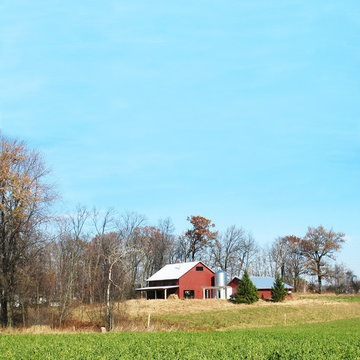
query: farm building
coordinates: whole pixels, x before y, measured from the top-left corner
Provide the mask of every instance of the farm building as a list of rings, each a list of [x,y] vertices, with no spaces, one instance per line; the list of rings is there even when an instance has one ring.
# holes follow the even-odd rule
[[[275,281],[275,278],[271,277],[261,277],[251,276],[250,278],[253,283],[257,289],[259,293],[260,298],[265,299],[271,299],[271,288],[272,288]],[[237,290],[238,285],[241,280],[241,278],[237,276],[235,276],[228,284],[232,289],[232,293],[235,294]],[[291,298],[292,297],[292,293],[293,287],[289,285],[284,283],[284,287],[288,292],[287,298]]]
[[[146,299],[167,299],[170,294],[175,294],[181,299],[228,298],[231,294],[231,288],[227,286],[225,281],[216,284],[216,280],[221,278],[220,272],[216,273],[199,260],[195,262],[180,263],[164,265],[164,267],[147,279],[148,286],[136,289],[138,291],[146,292]]]

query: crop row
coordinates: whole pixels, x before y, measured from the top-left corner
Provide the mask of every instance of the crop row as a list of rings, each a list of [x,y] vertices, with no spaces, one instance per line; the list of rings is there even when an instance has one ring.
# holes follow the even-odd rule
[[[170,359],[319,359],[360,359],[360,319],[352,319],[312,325],[244,330],[238,330],[207,332],[116,333],[98,334],[9,335],[0,335],[0,359]]]

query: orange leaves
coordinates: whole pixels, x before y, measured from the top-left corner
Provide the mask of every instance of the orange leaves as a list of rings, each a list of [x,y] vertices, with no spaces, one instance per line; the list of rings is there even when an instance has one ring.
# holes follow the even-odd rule
[[[194,260],[195,254],[205,247],[209,245],[217,236],[217,232],[209,230],[216,226],[210,220],[205,218],[201,216],[191,216],[186,219],[192,224],[193,228],[189,230],[185,233],[185,236],[188,241],[189,245],[189,256],[191,253],[191,259]]]

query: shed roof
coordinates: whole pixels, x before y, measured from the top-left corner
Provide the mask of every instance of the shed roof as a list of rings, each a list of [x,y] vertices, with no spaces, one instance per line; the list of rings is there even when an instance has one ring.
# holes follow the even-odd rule
[[[181,277],[195,266],[200,263],[204,265],[201,261],[196,261],[194,262],[178,263],[166,265],[157,272],[147,279],[147,281],[172,280],[177,279]]]
[[[275,278],[273,277],[263,277],[251,276],[250,278],[253,283],[257,289],[270,289],[272,288],[275,281]],[[294,287],[290,285],[285,283],[284,282],[284,287],[287,289],[291,289]],[[237,276],[235,276],[234,279],[237,278],[235,279],[241,280],[241,277]]]

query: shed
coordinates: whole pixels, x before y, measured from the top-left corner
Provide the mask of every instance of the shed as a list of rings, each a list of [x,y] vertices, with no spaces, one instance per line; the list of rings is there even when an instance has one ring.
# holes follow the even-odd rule
[[[271,299],[271,288],[272,288],[275,281],[275,277],[263,277],[251,276],[250,278],[253,283],[257,289],[259,294],[260,298],[265,299]],[[237,290],[238,285],[241,280],[241,277],[237,276],[235,276],[228,284],[232,289],[232,293],[235,294]],[[292,286],[285,283],[284,282],[284,286],[287,291],[288,291],[287,298],[292,298],[292,292],[293,288]]]

